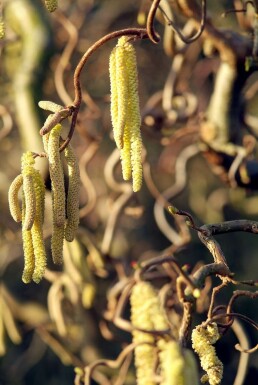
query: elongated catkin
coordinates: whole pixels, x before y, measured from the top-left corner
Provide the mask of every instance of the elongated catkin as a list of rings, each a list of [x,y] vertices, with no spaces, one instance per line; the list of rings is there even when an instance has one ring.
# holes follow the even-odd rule
[[[140,129],[141,123],[141,119],[139,105],[138,87],[137,64],[136,59],[135,50],[132,44],[127,43],[125,48],[126,50],[126,66],[128,74],[128,87],[129,93],[128,114],[130,118],[129,121],[129,126],[131,145],[131,157],[132,171],[133,191],[137,192],[140,190],[142,183],[142,142]]]
[[[58,227],[63,227],[65,222],[65,198],[64,175],[63,168],[59,151],[60,134],[62,127],[59,123],[51,131],[49,135],[48,146],[48,150],[49,168],[51,181],[52,197],[52,202],[53,220],[54,224]]]
[[[159,355],[160,361],[160,365],[162,381],[161,380],[160,385],[199,385],[197,366],[192,351],[182,348],[177,341],[173,340],[168,341],[164,341],[164,339],[161,339],[159,346],[160,351]]]
[[[137,67],[135,50],[132,44],[128,41],[128,37],[124,36],[118,39],[117,45],[112,51],[110,57],[109,66],[111,89],[111,117],[115,142],[120,151],[123,179],[128,181],[132,175],[133,185],[133,191],[139,191],[142,184],[142,144],[140,128],[141,122],[138,92],[138,84]]]
[[[32,152],[28,151],[22,155],[21,162],[21,167],[23,179],[23,187],[24,195],[26,210],[24,218],[22,225],[25,230],[30,230],[34,222],[35,217],[36,213],[36,199],[35,195],[33,179],[35,160],[34,160]]]
[[[54,224],[53,225],[51,241],[51,245],[52,259],[54,264],[62,264],[63,260],[63,253],[64,233],[64,225],[59,227]]]
[[[38,104],[41,109],[52,112],[53,113],[61,111],[64,107],[62,107],[62,106],[50,101],[39,101],[39,103]]]
[[[35,258],[33,246],[31,230],[25,230],[23,226],[22,231],[23,248],[24,256],[24,267],[22,277],[22,281],[27,284],[27,283],[31,282],[33,273],[35,266]],[[26,206],[24,194],[24,192],[23,191],[22,204],[22,215],[23,219],[25,218]]]
[[[67,222],[65,228],[65,239],[70,242],[74,239],[77,228],[78,230],[79,218],[79,202],[80,180],[80,175],[78,161],[70,143],[65,149],[64,153],[68,168],[68,189],[66,206],[67,208]]]
[[[22,213],[19,202],[18,195],[20,189],[23,183],[23,177],[20,173],[13,181],[10,186],[8,194],[9,207],[11,215],[16,222],[21,222],[22,220]]]
[[[110,95],[111,101],[110,99],[111,105],[110,103],[111,120],[113,128],[113,132],[114,138],[116,145],[119,149],[123,147],[123,141],[122,132],[120,132],[118,122],[118,88],[116,78],[116,48],[114,48],[111,52],[109,60],[109,64],[110,84],[110,89],[111,93]]]
[[[33,226],[31,230],[33,247],[34,251],[35,261],[35,265],[32,278],[34,282],[39,283],[43,277],[45,271],[46,265],[46,253],[43,236],[44,209],[45,195],[45,187],[44,182],[38,170],[35,170],[34,177],[34,186],[36,197],[36,213],[35,220]]]
[[[133,330],[133,343],[140,343],[135,349],[135,362],[137,385],[155,385],[156,381],[154,380],[155,354],[155,337],[150,332],[149,334],[138,330]],[[131,321],[133,326],[146,330],[153,330],[153,321],[150,316],[153,294],[152,286],[145,282],[139,282],[134,286],[130,297],[131,309]]]

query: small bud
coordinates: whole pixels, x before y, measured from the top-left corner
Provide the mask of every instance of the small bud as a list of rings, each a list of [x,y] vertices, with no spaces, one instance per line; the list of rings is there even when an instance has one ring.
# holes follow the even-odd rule
[[[178,213],[178,209],[174,206],[168,206],[168,210],[170,214],[175,215]]]

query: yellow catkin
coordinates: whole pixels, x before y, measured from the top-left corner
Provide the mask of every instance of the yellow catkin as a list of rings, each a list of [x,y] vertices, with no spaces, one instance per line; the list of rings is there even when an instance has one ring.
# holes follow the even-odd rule
[[[160,365],[162,381],[161,380],[160,385],[198,385],[199,381],[198,382],[197,367],[192,352],[186,349],[182,349],[176,341],[169,341],[167,342],[163,340],[162,348],[159,355],[160,361]]]
[[[128,119],[129,123],[130,138],[131,142],[131,160],[132,168],[133,190],[135,192],[139,191],[141,187],[142,183],[142,144],[140,128],[141,124],[141,119],[139,103],[138,88],[138,83],[137,66],[135,50],[132,44],[126,43],[125,47],[126,51],[126,65],[128,76],[128,108],[127,113],[130,118]]]
[[[73,241],[76,232],[78,228],[79,222],[79,202],[80,180],[80,175],[78,161],[74,152],[70,144],[65,148],[64,154],[65,152],[65,157],[68,167],[68,188],[66,208],[67,212],[67,222],[65,228],[65,239],[70,242]]]
[[[46,263],[46,254],[43,236],[44,209],[45,193],[45,189],[44,182],[38,170],[34,170],[32,177],[33,181],[33,186],[35,193],[36,204],[35,217],[31,230],[26,230],[23,226],[22,234],[23,238],[24,260],[24,268],[23,272],[22,279],[24,283],[29,283],[33,279],[35,283],[39,283],[43,277],[45,271]],[[27,210],[25,198],[25,191],[23,191],[23,208],[24,216]]]
[[[136,192],[140,190],[142,183],[142,143],[140,129],[141,121],[139,104],[137,68],[135,50],[132,44],[128,41],[128,37],[123,36],[119,38],[117,46],[112,51],[110,57],[110,63],[109,67],[110,71],[111,93],[111,117],[116,145],[121,150],[120,154],[121,160],[123,179],[128,181],[132,175],[133,182],[133,191]]]
[[[114,136],[118,138],[118,142],[121,143],[120,148],[124,147],[123,146],[123,134],[126,123],[128,119],[127,113],[128,97],[128,77],[126,65],[125,49],[124,44],[123,38],[120,38],[116,47],[115,46],[116,58],[116,80],[118,96],[117,105],[117,111],[118,115],[117,118],[117,125],[116,129],[117,133]]]
[[[51,181],[52,197],[53,223],[58,227],[63,227],[65,222],[65,198],[64,175],[63,168],[62,164],[59,150],[60,134],[62,128],[60,124],[57,124],[51,131],[49,135],[48,146],[48,150],[49,168]]]
[[[3,39],[5,36],[5,24],[1,19],[0,21],[0,39]]]
[[[155,385],[156,383],[154,379],[155,355],[155,347],[153,346],[155,342],[153,335],[136,330],[132,331],[133,337],[133,342],[141,344],[135,347],[135,365],[136,369],[137,385]],[[149,288],[144,282],[140,282],[133,287],[130,299],[131,305],[131,322],[134,327],[139,327],[146,330],[153,330],[153,325],[149,315],[150,308],[149,305]]]
[[[132,172],[131,161],[131,147],[130,132],[128,124],[125,125],[123,140],[123,147],[120,152],[122,171],[123,179],[126,181],[131,179]]]
[[[53,225],[51,243],[51,247],[53,263],[56,264],[62,264],[63,260],[63,253],[64,233],[64,225],[60,227],[57,227],[54,223]]]
[[[215,344],[220,337],[217,325],[216,323],[212,323],[204,327],[200,326],[195,328],[192,332],[192,345],[195,352],[199,355],[200,361],[202,367],[207,373],[207,375],[204,375],[201,380],[203,382],[209,381],[209,385],[220,385],[223,375],[223,365],[217,356],[215,349],[212,345]]]
[[[62,107],[62,106],[50,101],[42,101],[38,102],[38,105],[41,109],[49,111],[54,113],[57,112],[61,111],[64,107]]]
[[[22,281],[27,284],[31,282],[33,273],[35,266],[35,258],[32,240],[32,237],[31,230],[25,230],[23,227],[22,230],[23,249],[24,253],[24,267],[22,277]],[[24,193],[23,191],[22,208],[22,213],[23,219],[25,216],[26,207],[25,202]]]
[[[146,330],[167,330],[168,325],[164,311],[161,306],[156,292],[150,283],[144,282],[139,282],[133,287],[130,299],[131,305],[131,321],[133,326]],[[133,342],[138,343],[145,343],[147,344],[140,345],[135,348],[135,362],[137,382],[138,385],[151,385],[156,383],[154,379],[154,368],[156,360],[155,347],[152,345],[155,344],[155,338],[150,332],[150,334],[136,330],[132,331],[133,337]]]
[[[43,278],[46,266],[46,253],[43,236],[44,209],[45,197],[45,187],[44,182],[39,172],[40,171],[35,170],[34,177],[34,186],[36,197],[36,215],[35,220],[33,226],[31,230],[33,247],[34,251],[35,261],[35,265],[32,278],[34,282],[39,283]]]
[[[29,151],[22,155],[21,163],[22,165],[23,187],[24,195],[26,210],[24,218],[22,225],[25,230],[31,230],[35,218],[36,212],[36,200],[33,181],[34,166],[35,162],[32,153]]]
[[[19,202],[18,195],[20,189],[23,183],[23,177],[20,173],[13,181],[10,186],[8,194],[9,207],[11,215],[16,222],[21,222],[22,220],[22,214]]]
[[[123,147],[123,138],[122,131],[120,131],[120,127],[118,125],[118,90],[116,76],[117,72],[116,71],[116,46],[112,51],[109,60],[109,64],[110,86],[110,91],[111,91],[110,95],[111,101],[110,99],[111,105],[110,103],[111,120],[113,128],[113,133],[115,142],[117,147],[120,149]]]
[[[64,235],[64,231],[65,221],[61,221],[61,226],[56,224],[54,219],[55,205],[55,199],[59,199],[58,194],[54,193],[56,190],[56,183],[52,181],[52,177],[57,171],[57,186],[61,180],[61,185],[63,190],[61,200],[63,203],[63,207],[59,207],[62,211],[62,216],[65,216],[65,199],[64,182],[63,169],[61,164],[61,160],[59,152],[59,142],[61,126],[59,125],[52,129],[51,133],[47,133],[47,134],[43,136],[43,142],[45,151],[48,155],[50,164],[49,165],[51,179],[52,189],[52,198],[53,220],[53,225],[51,241],[51,245],[52,259],[54,264],[62,264],[63,260],[63,251]],[[50,139],[50,135],[57,137],[55,147],[57,148],[53,149],[53,138],[50,146],[49,147]],[[55,165],[56,160],[58,164],[58,170],[55,170]],[[62,172],[61,173],[61,179],[58,173]],[[54,153],[50,156],[50,151]],[[59,132],[55,133],[56,128]],[[52,133],[53,129],[55,131]],[[52,151],[55,150],[55,153]]]
[[[53,12],[57,9],[58,5],[58,1],[56,0],[45,0],[45,4],[46,8],[49,12]]]

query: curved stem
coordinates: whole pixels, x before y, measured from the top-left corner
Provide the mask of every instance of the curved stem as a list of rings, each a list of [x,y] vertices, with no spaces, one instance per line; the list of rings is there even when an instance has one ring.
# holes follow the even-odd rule
[[[123,36],[127,35],[132,36],[139,39],[143,39],[148,38],[148,34],[146,29],[138,28],[127,28],[129,29],[124,29],[112,32],[108,34],[101,38],[92,45],[84,54],[80,60],[75,70],[74,75],[74,80],[75,96],[72,107],[74,108],[70,130],[66,139],[63,143],[60,148],[60,152],[66,148],[70,141],[73,135],[75,128],[78,114],[82,99],[82,93],[80,81],[80,76],[83,68],[89,58],[97,49],[110,40]]]
[[[151,7],[148,15],[147,22],[146,26],[149,39],[155,44],[156,44],[160,41],[160,37],[159,36],[155,31],[153,24],[155,15],[158,8],[161,0],[154,0]]]
[[[110,40],[123,36],[128,35],[134,36],[140,39],[148,38],[148,34],[146,29],[136,28],[127,28],[129,29],[124,29],[117,31],[112,32],[108,34],[101,38],[90,47],[85,53],[82,57],[75,70],[74,74],[74,78],[75,98],[73,104],[76,109],[79,109],[81,103],[82,95],[80,82],[80,78],[81,72],[84,66],[89,58],[97,49]]]
[[[185,37],[183,34],[172,20],[169,21],[169,24],[178,35],[181,40],[186,44],[189,44],[197,40],[201,35],[205,27],[206,19],[206,10],[207,6],[206,4],[206,0],[202,0],[201,15],[201,20],[199,28],[195,35],[191,37]]]

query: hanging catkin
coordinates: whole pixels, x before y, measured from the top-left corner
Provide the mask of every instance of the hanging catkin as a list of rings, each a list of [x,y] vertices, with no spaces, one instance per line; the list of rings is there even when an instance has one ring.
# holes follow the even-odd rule
[[[65,196],[64,177],[64,173],[59,150],[60,134],[62,127],[60,124],[57,124],[51,131],[49,135],[48,144],[48,150],[49,168],[51,181],[52,197],[52,202],[53,220],[54,224],[58,227],[64,226],[65,220]]]
[[[69,144],[65,149],[64,153],[68,168],[68,189],[66,205],[67,209],[67,220],[65,228],[65,239],[70,242],[73,241],[76,232],[78,228],[79,220],[79,201],[80,179],[80,175],[78,161],[73,150],[71,145]]]
[[[11,213],[15,220],[22,221],[22,233],[24,256],[24,268],[22,277],[23,283],[28,283],[34,280],[37,284],[42,279],[45,271],[46,263],[46,254],[43,236],[44,206],[45,194],[45,189],[44,182],[38,170],[34,169],[35,161],[32,152],[28,151],[22,155],[21,164],[22,174],[15,178],[9,189],[9,203]],[[18,192],[22,186],[22,212],[20,209],[18,198]]]
[[[123,179],[128,181],[132,176],[133,190],[135,192],[140,190],[142,183],[142,144],[140,128],[141,122],[138,92],[138,82],[136,56],[134,46],[128,41],[128,37],[122,36],[118,41],[117,45],[112,51],[110,57],[109,66],[111,90],[111,118],[113,129],[114,139],[120,151]]]
[[[210,385],[220,385],[223,375],[223,365],[217,356],[216,351],[213,345],[217,342],[220,337],[217,324],[212,322],[205,327],[201,326],[197,326],[192,332],[192,345],[195,352],[199,355],[200,361],[202,368],[208,373],[202,377],[201,381],[206,382],[208,381]]]
[[[21,222],[22,220],[22,213],[20,207],[18,196],[20,188],[22,187],[23,181],[23,176],[20,174],[15,178],[11,184],[10,189],[9,187],[8,197],[10,212],[13,218],[16,222]]]

